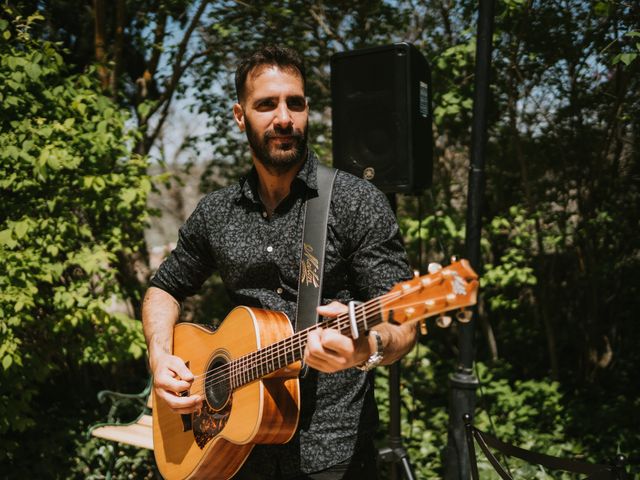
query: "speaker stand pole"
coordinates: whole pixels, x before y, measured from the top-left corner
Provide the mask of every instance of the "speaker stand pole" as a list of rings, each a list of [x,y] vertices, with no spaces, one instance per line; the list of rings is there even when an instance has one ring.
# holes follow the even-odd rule
[[[406,480],[415,480],[415,476],[407,452],[402,443],[400,409],[400,361],[397,361],[389,367],[389,391],[390,407],[389,430],[389,438],[388,447],[380,449],[379,454],[382,461],[391,464],[391,480],[399,480],[401,472]]]
[[[402,472],[406,480],[415,480],[415,476],[409,460],[408,454],[402,443],[401,426],[400,376],[400,359],[389,366],[389,395],[390,407],[388,447],[379,450],[379,455],[382,461],[391,464],[391,480],[400,480],[400,472]],[[395,194],[391,193],[387,195],[394,214],[396,213],[397,207]]]
[[[475,271],[481,276],[481,252],[480,248],[482,211],[484,192],[484,176],[487,139],[487,123],[490,88],[490,73],[495,0],[480,0],[477,25],[476,57],[471,152],[470,159],[465,248],[467,258]],[[471,478],[471,467],[468,448],[465,438],[464,414],[470,414],[473,420],[478,381],[473,372],[473,364],[475,352],[474,337],[474,322],[459,325],[459,357],[457,371],[450,376],[450,401],[448,439],[445,461],[445,480],[466,480]],[[477,319],[477,309],[473,308],[473,316]]]

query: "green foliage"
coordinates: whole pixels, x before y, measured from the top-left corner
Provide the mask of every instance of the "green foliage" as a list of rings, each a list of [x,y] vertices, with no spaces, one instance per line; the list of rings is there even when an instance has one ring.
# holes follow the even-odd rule
[[[481,383],[479,390],[479,402],[480,410],[477,414],[474,423],[477,428],[492,434],[504,441],[535,452],[562,457],[582,456],[586,461],[604,461],[599,455],[584,457],[585,448],[578,436],[573,438],[566,432],[566,417],[569,412],[566,401],[559,384],[548,379],[532,380],[512,380],[513,376],[508,365],[494,365],[490,368],[479,362],[476,372]],[[576,478],[573,476],[556,472],[547,472],[540,466],[520,461],[514,458],[498,458],[508,467],[515,478],[534,478],[538,479],[565,478]],[[495,472],[479,450],[478,455],[481,460],[479,468],[485,478],[493,478]]]
[[[494,217],[488,227],[487,236],[492,247],[495,251],[500,252],[497,264],[485,263],[481,284],[492,311],[496,311],[501,309],[512,310],[517,309],[520,303],[519,293],[526,291],[527,287],[536,285],[537,281],[534,270],[531,264],[531,252],[535,251],[536,245],[535,223],[533,219],[529,218],[523,208],[516,206],[509,209],[508,215]]]
[[[442,453],[447,443],[447,413],[446,396],[441,388],[442,382],[446,382],[446,373],[433,363],[434,353],[429,347],[420,346],[402,360],[402,379],[400,392],[403,417],[401,428],[403,442],[418,478],[441,478],[443,474],[442,463]],[[388,447],[389,416],[390,412],[388,379],[389,369],[379,367],[376,372],[376,399],[378,404],[381,422],[377,439],[378,447]],[[389,466],[384,464],[382,478],[389,478]]]
[[[481,384],[479,388],[475,421],[475,426],[505,441],[540,453],[568,457],[584,454],[585,448],[579,436],[572,437],[566,428],[566,418],[571,410],[558,382],[546,379],[513,380],[513,373],[507,363],[489,366],[478,362],[476,372]],[[445,387],[453,362],[436,358],[436,352],[427,346],[421,345],[402,361],[401,401],[403,420],[401,425],[403,442],[418,478],[444,478],[443,456],[447,445],[448,411],[448,397]],[[378,368],[376,380],[376,394],[381,420],[377,442],[380,447],[388,446],[387,432],[389,419],[388,370]],[[507,464],[515,478],[537,478],[542,479],[561,478],[558,473],[545,472],[539,466],[526,464],[515,459],[507,459]],[[478,458],[481,477],[488,479],[495,478],[495,472],[480,452]],[[592,461],[604,461],[600,455],[593,454],[585,458]],[[434,337],[428,336],[423,339],[428,344],[434,341]],[[386,465],[383,472],[389,472]]]
[[[470,114],[473,104],[470,91],[466,82],[460,82],[460,78],[467,76],[472,65],[476,47],[476,42],[472,32],[468,29],[464,34],[463,43],[451,46],[445,50],[439,55],[435,66],[437,70],[435,74],[446,79],[447,83],[445,92],[439,97],[433,112],[436,125],[443,125],[448,118],[459,123],[461,120],[470,118]]]
[[[105,472],[111,472],[112,478],[141,479],[149,480],[158,478],[152,467],[154,463],[152,452],[148,450],[126,445],[109,442],[95,438],[79,442],[77,456],[69,478],[81,480],[101,480],[105,478]]]
[[[38,16],[25,18],[3,6],[3,15],[12,19],[0,21],[0,191],[3,209],[0,215],[0,336],[0,461],[11,459],[21,444],[15,434],[33,428],[42,414],[33,404],[54,373],[86,364],[105,365],[131,358],[142,358],[144,345],[139,322],[117,312],[123,305],[117,267],[122,255],[137,250],[140,246],[134,232],[141,232],[145,225],[146,196],[150,188],[145,159],[129,153],[135,139],[126,127],[127,117],[108,99],[99,93],[92,74],[68,75],[56,44],[31,38],[30,31]]]
[[[117,107],[98,94],[90,73],[71,77],[62,63],[59,50],[49,43],[30,40],[30,35],[62,41],[77,73],[93,62],[92,10],[78,13],[65,2],[20,2],[47,7],[46,30],[37,29],[36,17],[0,20],[1,169],[0,262],[7,271],[0,279],[1,434],[0,453],[12,455],[17,444],[56,447],[55,458],[74,455],[60,446],[100,416],[95,404],[77,412],[53,410],[68,423],[48,444],[30,427],[41,412],[52,410],[40,385],[61,381],[63,367],[82,375],[101,367],[100,377],[122,381],[119,360],[141,355],[139,323],[109,312],[109,299],[122,293],[121,274],[130,265],[122,254],[138,249],[147,187],[143,161],[129,151],[147,151],[156,131],[145,123],[150,118],[161,124],[169,100],[186,94],[194,103],[193,109],[208,115],[211,164],[201,181],[205,191],[226,184],[249,166],[245,139],[235,131],[229,112],[234,96],[231,75],[239,58],[259,45],[275,42],[293,46],[305,54],[309,73],[308,94],[312,110],[310,140],[326,162],[331,153],[329,59],[337,51],[409,40],[425,54],[432,66],[435,133],[435,174],[426,214],[409,199],[399,199],[400,222],[413,266],[425,271],[427,259],[445,261],[450,254],[464,255],[466,200],[474,71],[476,4],[471,1],[430,2],[341,1],[211,2],[194,30],[202,34],[180,53],[179,35],[186,30],[197,3],[186,0],[144,3],[127,22],[118,101],[130,106],[146,139],[132,138]],[[482,251],[484,266],[477,345],[481,389],[477,414],[478,426],[502,438],[541,452],[578,455],[604,462],[618,449],[632,455],[639,450],[637,320],[639,306],[639,179],[640,83],[638,2],[568,0],[560,9],[555,3],[503,0],[496,3]],[[447,432],[447,381],[457,355],[456,331],[434,331],[423,340],[419,353],[404,360],[402,402],[411,414],[402,426],[404,440],[420,478],[442,478]],[[91,441],[82,448],[70,474],[60,466],[59,478],[95,476],[111,459],[118,458],[118,474],[147,475],[144,454]],[[219,280],[213,278],[204,294],[188,303],[185,313],[195,320],[223,317]],[[549,478],[549,472],[510,462],[515,478]],[[385,370],[380,370],[378,391],[383,422],[389,419]],[[153,37],[165,12],[171,16],[165,37]],[[155,70],[152,52],[165,54],[159,64],[177,67]],[[91,382],[84,381],[84,393],[92,397]],[[483,476],[493,478],[486,463],[482,465]],[[174,74],[181,78],[174,90],[170,84]],[[109,35],[114,23],[104,18]],[[41,477],[16,471],[17,477]],[[59,387],[75,393],[75,385]],[[73,395],[59,395],[60,404]],[[378,441],[384,444],[384,424]]]

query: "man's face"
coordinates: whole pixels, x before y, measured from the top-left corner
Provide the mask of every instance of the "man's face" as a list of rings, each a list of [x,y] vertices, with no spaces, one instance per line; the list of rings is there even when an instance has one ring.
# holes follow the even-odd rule
[[[302,79],[294,70],[282,70],[275,66],[265,66],[249,72],[245,85],[245,94],[242,103],[234,105],[234,116],[241,130],[246,132],[249,143],[255,158],[260,162],[272,173],[276,174],[286,172],[300,163],[306,152],[308,113],[308,107],[304,94]]]

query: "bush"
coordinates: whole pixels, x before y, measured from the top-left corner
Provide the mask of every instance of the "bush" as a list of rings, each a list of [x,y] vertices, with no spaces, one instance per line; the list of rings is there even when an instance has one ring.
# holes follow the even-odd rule
[[[144,343],[140,324],[124,313],[118,269],[119,258],[138,249],[140,235],[145,225],[146,195],[150,188],[145,159],[130,153],[135,139],[126,127],[127,117],[113,102],[101,94],[92,74],[68,75],[56,45],[46,41],[32,39],[29,32],[38,16],[24,17],[2,5],[0,22],[0,189],[2,200],[0,225],[0,321],[0,463],[13,462],[22,448],[20,435],[44,424],[55,430],[56,417],[49,418],[37,398],[49,395],[53,379],[65,372],[69,375],[80,372],[83,365],[110,365],[144,355]],[[90,379],[74,378],[72,384],[87,383]],[[69,394],[67,400],[81,402]]]

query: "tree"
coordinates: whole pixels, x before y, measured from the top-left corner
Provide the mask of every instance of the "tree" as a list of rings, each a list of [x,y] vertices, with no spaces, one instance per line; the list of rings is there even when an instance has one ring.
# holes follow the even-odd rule
[[[102,95],[93,73],[69,75],[56,45],[33,37],[30,32],[41,16],[22,17],[17,10],[3,6],[0,22],[0,110],[0,192],[3,208],[0,218],[0,260],[3,270],[0,280],[0,426],[0,462],[10,461],[21,446],[19,434],[33,428],[46,418],[38,406],[47,385],[61,372],[77,373],[81,365],[106,365],[143,355],[144,344],[140,324],[133,319],[123,296],[118,267],[119,256],[140,250],[138,233],[144,230],[146,218],[146,198],[151,186],[144,157],[130,152],[137,136],[126,125],[127,117],[113,101]],[[79,379],[71,379],[79,389]]]
[[[491,404],[503,406],[504,413],[485,405],[485,410],[503,421],[506,439],[558,442],[567,437],[567,445],[548,447],[610,454],[618,444],[623,452],[637,451],[640,439],[633,429],[639,389],[634,375],[639,365],[634,346],[640,339],[634,324],[638,303],[639,143],[638,7],[638,3],[614,0],[549,2],[533,0],[499,0],[497,6],[483,252],[485,267],[477,358],[486,361],[489,372],[480,377],[495,379],[488,390]],[[326,162],[331,156],[329,57],[337,51],[409,40],[423,52],[432,65],[435,131],[435,175],[433,188],[419,199],[401,198],[398,212],[413,266],[424,268],[428,260],[445,260],[463,247],[473,81],[475,4],[458,0],[400,1],[277,0],[248,2],[227,0],[92,1],[77,9],[77,2],[23,0],[16,3],[44,9],[45,21],[32,27],[33,38],[60,41],[67,48],[61,53],[77,78],[98,79],[90,85],[132,113],[130,124],[141,133],[120,150],[124,160],[155,147],[172,111],[191,109],[207,116],[208,131],[201,135],[213,160],[200,180],[204,192],[228,183],[250,165],[245,140],[237,133],[229,111],[234,99],[233,72],[238,59],[256,47],[271,41],[295,47],[305,55],[309,72],[308,94],[312,110],[310,133],[314,148]],[[405,375],[416,393],[418,410],[411,415],[417,440],[410,443],[418,469],[431,477],[439,473],[438,441],[446,414],[446,378],[456,357],[455,331],[432,332],[421,342],[429,345],[428,359]],[[124,294],[136,306],[149,273],[144,250],[117,250],[117,272]],[[17,196],[5,211],[4,240],[27,242],[20,219],[28,198]],[[221,288],[216,282],[188,307],[189,318],[216,320],[222,312],[210,310]],[[142,245],[141,230],[126,216],[121,230],[131,245]],[[536,427],[561,422],[550,436]],[[26,146],[21,142],[14,145],[21,152]]]

